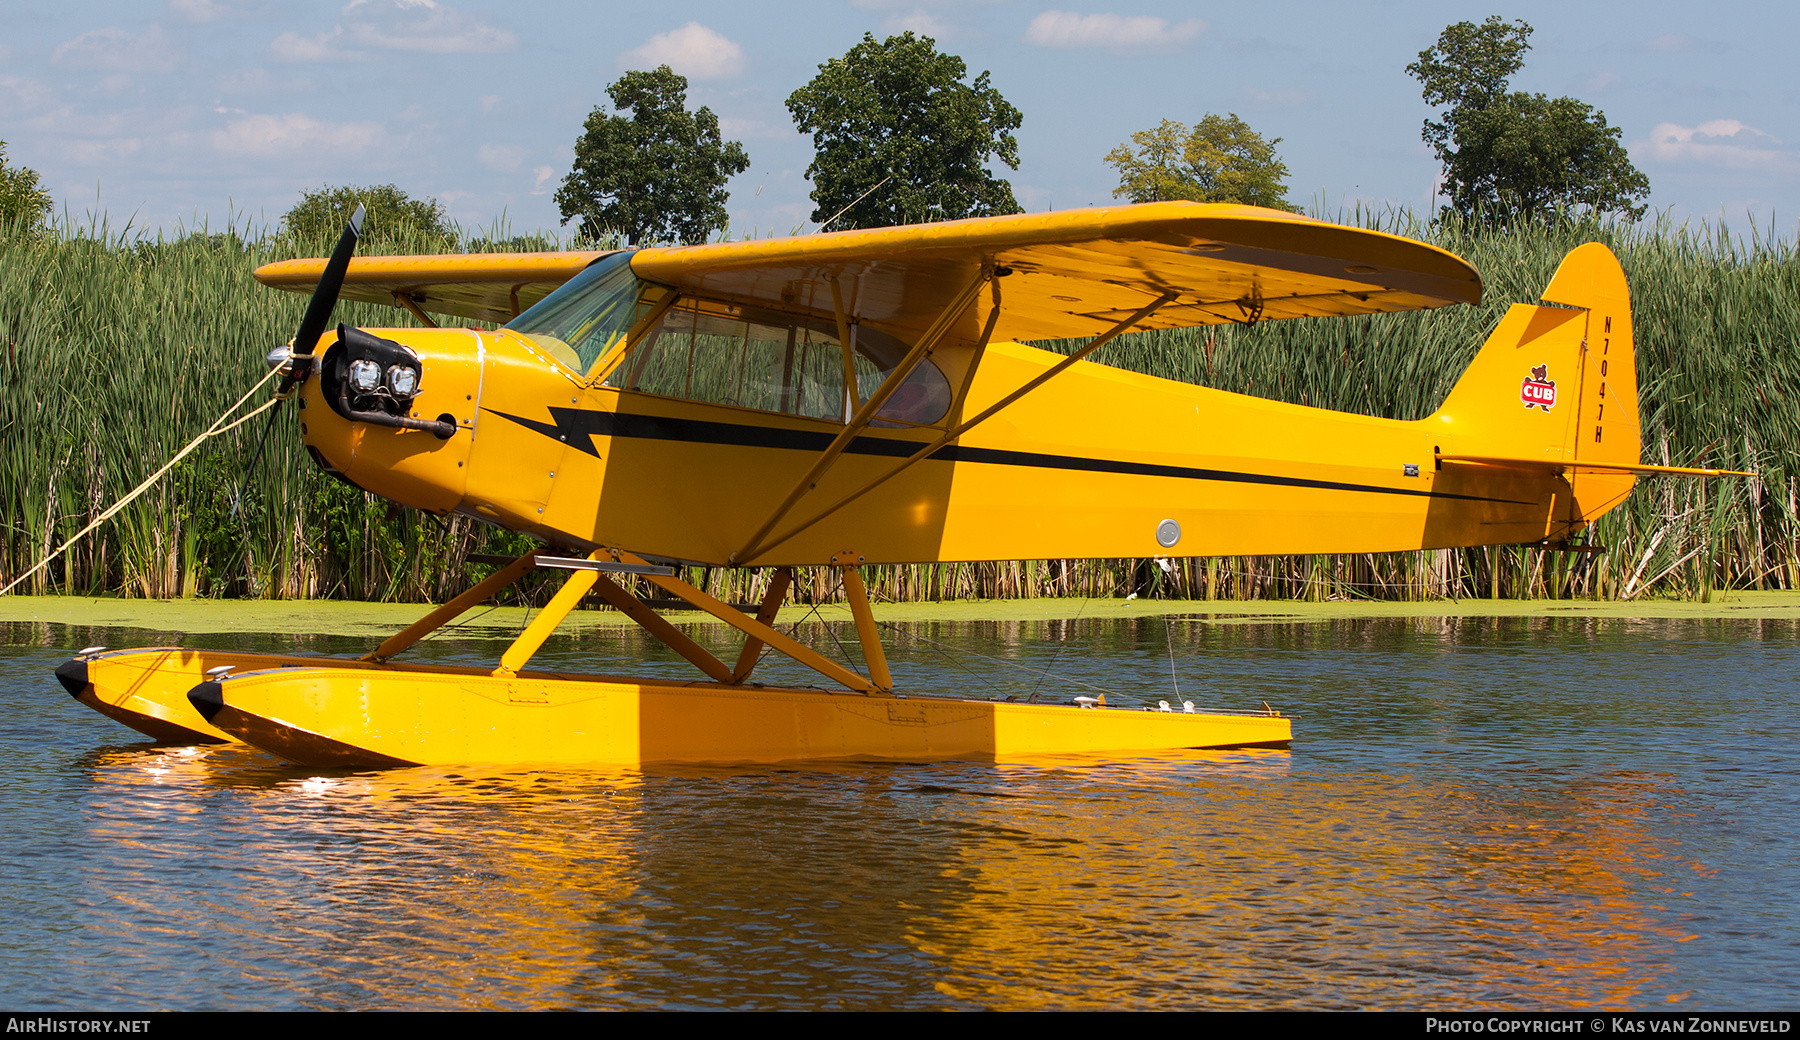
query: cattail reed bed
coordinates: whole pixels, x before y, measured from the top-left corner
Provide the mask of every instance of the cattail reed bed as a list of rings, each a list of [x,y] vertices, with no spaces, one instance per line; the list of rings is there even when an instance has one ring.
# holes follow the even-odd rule
[[[1632,289],[1646,461],[1757,471],[1757,479],[1648,481],[1590,532],[1602,552],[1580,555],[1517,547],[1379,554],[1155,560],[1047,560],[872,567],[867,579],[878,600],[1134,595],[1190,599],[1632,598],[1650,595],[1704,596],[1720,588],[1800,588],[1795,450],[1800,428],[1800,270],[1791,245],[1702,228],[1574,222],[1494,228],[1358,214],[1352,219],[1436,243],[1473,261],[1488,283],[1481,305],[1410,314],[1129,334],[1094,355],[1102,363],[1234,392],[1387,418],[1420,419],[1438,406],[1510,302],[1534,301],[1569,248],[1598,239],[1620,254]],[[261,358],[296,328],[305,299],[264,289],[250,275],[260,263],[327,252],[330,244],[238,230],[134,238],[94,225],[0,236],[0,583],[27,568],[161,464],[264,374]],[[161,598],[191,596],[441,601],[488,568],[466,562],[471,554],[524,552],[527,540],[459,517],[440,520],[363,494],[323,475],[304,455],[292,409],[278,409],[266,433],[261,419],[209,444],[144,497],[19,590]],[[766,575],[697,567],[686,577],[729,601],[756,600]],[[400,310],[345,302],[338,317],[353,324],[396,326],[413,322]],[[831,602],[840,592],[823,569],[801,574],[792,594],[800,602]],[[441,240],[372,242],[370,252],[442,252]],[[527,580],[517,597],[541,600],[548,585]]]

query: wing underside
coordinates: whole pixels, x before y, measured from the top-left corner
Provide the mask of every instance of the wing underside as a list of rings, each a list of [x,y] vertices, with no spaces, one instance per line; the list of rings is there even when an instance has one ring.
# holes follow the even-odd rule
[[[511,253],[365,257],[353,258],[341,294],[341,298],[503,324],[540,300],[607,252],[603,251],[570,251],[549,253]],[[265,265],[255,272],[256,279],[270,287],[310,295],[324,269],[324,259],[299,259]]]

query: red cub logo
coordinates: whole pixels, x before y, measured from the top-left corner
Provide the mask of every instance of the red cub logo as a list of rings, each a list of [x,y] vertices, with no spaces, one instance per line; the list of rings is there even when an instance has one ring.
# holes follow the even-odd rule
[[[1548,412],[1554,407],[1556,400],[1556,383],[1547,378],[1547,365],[1539,365],[1532,368],[1530,376],[1521,383],[1520,398],[1527,410],[1536,407]]]

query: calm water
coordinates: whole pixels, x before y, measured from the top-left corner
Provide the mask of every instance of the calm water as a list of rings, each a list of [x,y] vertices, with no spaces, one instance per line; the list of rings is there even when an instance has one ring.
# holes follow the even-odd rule
[[[1182,698],[1225,709],[1268,703],[1301,717],[1292,751],[1006,763],[630,771],[418,770],[318,775],[245,750],[156,747],[71,701],[50,674],[74,647],[169,641],[145,631],[0,624],[1,824],[0,1005],[29,1009],[672,1008],[1625,1008],[1772,1009],[1800,1005],[1800,742],[1800,631],[1792,621],[1424,620],[1288,623],[1087,619],[1075,623],[905,625],[893,638],[896,678],[911,690],[1063,698],[1099,685],[1114,704],[1171,699],[1171,652]],[[625,632],[553,641],[542,661],[605,672],[655,652]],[[427,643],[433,660],[492,660],[495,643]],[[351,654],[362,641],[270,639],[264,647]],[[249,645],[234,636],[194,636],[189,645]]]

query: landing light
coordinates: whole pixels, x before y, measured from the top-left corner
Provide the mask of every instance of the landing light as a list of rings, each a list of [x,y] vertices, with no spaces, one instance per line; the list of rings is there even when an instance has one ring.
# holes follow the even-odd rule
[[[408,367],[397,365],[390,367],[387,372],[387,384],[391,391],[398,397],[409,397],[416,391],[418,380],[418,374]]]
[[[374,390],[380,382],[381,369],[375,362],[365,359],[357,359],[352,361],[349,367],[349,377],[351,385],[360,392],[366,393]]]

